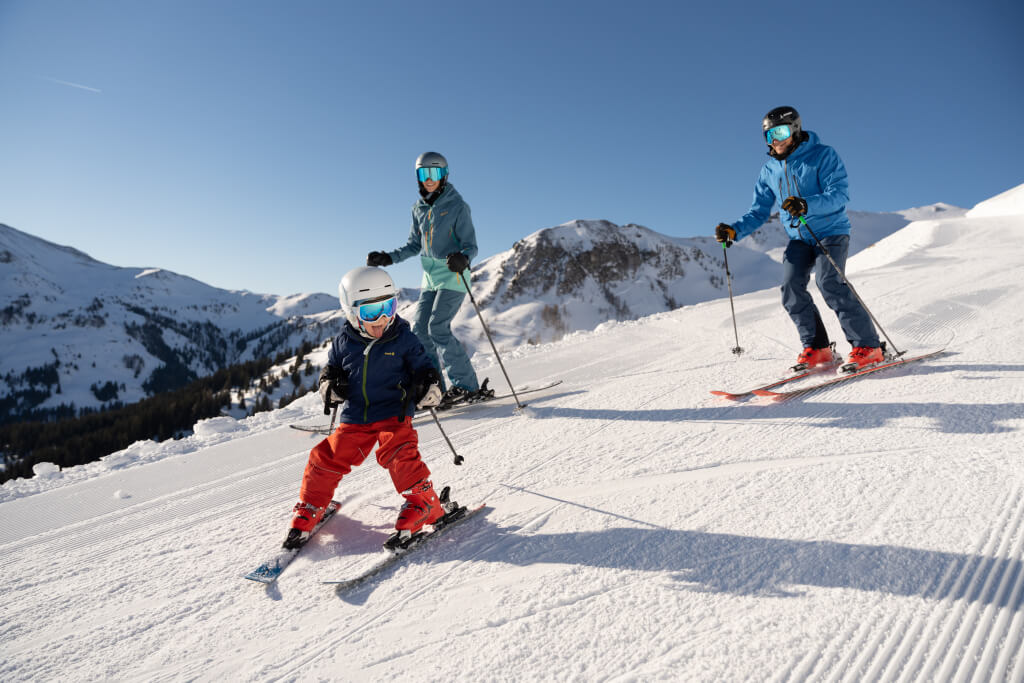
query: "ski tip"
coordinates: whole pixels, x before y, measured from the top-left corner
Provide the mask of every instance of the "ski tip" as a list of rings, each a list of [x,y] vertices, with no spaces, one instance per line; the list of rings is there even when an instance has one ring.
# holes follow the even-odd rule
[[[281,572],[277,571],[263,571],[257,570],[244,575],[243,578],[255,582],[265,584],[270,584],[276,581]]]
[[[742,399],[747,394],[737,394],[725,391],[719,390],[712,390],[709,392],[713,395],[717,396],[733,401],[738,401]]]
[[[784,399],[786,396],[786,394],[775,392],[771,390],[763,389],[757,389],[751,392],[760,397],[765,397],[777,401]]]

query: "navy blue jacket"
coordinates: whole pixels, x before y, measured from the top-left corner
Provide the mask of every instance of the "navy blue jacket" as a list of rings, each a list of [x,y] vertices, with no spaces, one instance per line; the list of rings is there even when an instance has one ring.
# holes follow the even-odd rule
[[[843,163],[833,148],[823,144],[815,133],[807,131],[807,138],[785,160],[769,159],[762,168],[756,182],[751,209],[733,225],[738,240],[754,232],[766,222],[775,206],[780,206],[780,219],[790,239],[803,241],[813,245],[816,241],[800,223],[793,224],[793,217],[781,208],[781,202],[790,196],[802,197],[808,204],[806,220],[819,240],[828,236],[849,234],[851,226],[846,211],[846,205],[849,200],[847,173]]]
[[[412,397],[406,395],[414,374],[432,367],[423,347],[405,320],[397,316],[379,340],[372,340],[365,337],[347,322],[342,333],[334,338],[328,357],[328,365],[340,368],[348,383],[349,395],[339,412],[340,423],[365,424],[401,415],[411,416],[415,411]]]

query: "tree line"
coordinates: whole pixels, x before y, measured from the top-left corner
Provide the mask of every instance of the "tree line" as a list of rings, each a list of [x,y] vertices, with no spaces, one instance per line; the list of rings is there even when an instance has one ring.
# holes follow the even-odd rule
[[[152,439],[163,441],[188,433],[197,421],[221,415],[223,410],[232,406],[232,391],[240,393],[258,381],[261,392],[279,384],[279,379],[267,384],[265,376],[273,365],[283,363],[296,352],[283,352],[273,359],[267,357],[227,367],[209,376],[195,380],[180,388],[157,394],[132,404],[116,404],[101,411],[86,411],[74,417],[28,421],[0,426],[0,452],[5,466],[0,473],[0,483],[15,478],[33,476],[33,465],[49,461],[64,468],[88,463],[125,448],[136,441]],[[276,406],[281,407],[307,392],[299,377],[303,356],[313,348],[307,342],[298,352],[298,359],[290,369],[293,391],[281,397]],[[260,399],[251,401],[251,408],[241,400],[238,405],[250,414],[274,408],[265,392]],[[306,361],[305,374],[310,376],[312,366]]]

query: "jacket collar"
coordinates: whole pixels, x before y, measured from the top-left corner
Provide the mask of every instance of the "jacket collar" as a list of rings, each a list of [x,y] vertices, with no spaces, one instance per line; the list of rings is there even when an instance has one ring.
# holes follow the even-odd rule
[[[810,131],[801,131],[798,143],[795,147],[791,148],[789,152],[781,155],[776,155],[773,149],[769,145],[768,155],[774,159],[781,161],[801,156],[806,153],[808,149],[818,143],[818,136],[814,133]]]
[[[368,344],[372,342],[381,343],[390,341],[396,338],[401,331],[401,326],[409,327],[409,324],[396,314],[394,319],[385,331],[381,338],[377,339],[370,338],[357,329],[347,319],[343,332],[351,339],[356,340],[363,344]]]
[[[429,194],[420,198],[417,203],[427,208],[449,203],[459,196],[453,185],[446,182],[439,190]]]

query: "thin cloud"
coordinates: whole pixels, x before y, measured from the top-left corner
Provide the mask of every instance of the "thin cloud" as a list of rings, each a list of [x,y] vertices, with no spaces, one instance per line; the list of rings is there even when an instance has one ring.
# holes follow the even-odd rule
[[[95,93],[102,93],[102,90],[88,86],[62,80],[47,77],[45,80],[58,84],[84,90]]]

